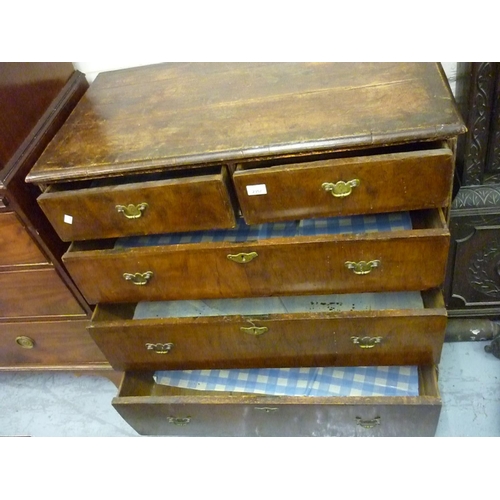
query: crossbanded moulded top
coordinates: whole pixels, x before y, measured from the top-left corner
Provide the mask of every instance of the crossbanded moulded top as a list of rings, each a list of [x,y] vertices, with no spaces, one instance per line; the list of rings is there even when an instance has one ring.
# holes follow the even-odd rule
[[[28,182],[45,183],[101,177],[231,161],[346,149],[452,137],[464,132],[465,128],[440,65],[436,63],[166,63],[99,74],[62,128],[41,156],[27,178]]]

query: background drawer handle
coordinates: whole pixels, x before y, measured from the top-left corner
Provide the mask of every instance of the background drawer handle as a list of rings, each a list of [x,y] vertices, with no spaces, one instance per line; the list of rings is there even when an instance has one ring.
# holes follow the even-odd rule
[[[158,354],[168,354],[172,349],[174,344],[172,343],[146,343],[145,345],[147,350],[151,350]]]
[[[327,192],[331,192],[332,196],[337,197],[345,197],[349,196],[352,192],[352,188],[359,186],[360,182],[359,179],[353,179],[346,182],[341,180],[335,183],[326,182],[322,184],[322,188]]]
[[[136,219],[141,217],[144,210],[149,207],[147,203],[141,203],[137,205],[130,204],[126,206],[122,205],[116,205],[116,209],[118,213],[123,213],[127,219]]]
[[[359,417],[356,417],[356,424],[366,429],[370,429],[373,428],[378,425],[381,425],[381,419],[380,417],[376,417],[373,419],[369,420],[365,420]]]
[[[256,326],[252,326],[248,327],[239,327],[242,332],[250,334],[256,336],[262,335],[268,331],[268,327],[264,326],[260,327]]]
[[[131,281],[134,285],[143,286],[147,284],[152,277],[154,272],[148,271],[144,273],[125,273],[123,274],[123,278],[128,281]]]
[[[35,344],[35,342],[32,338],[25,336],[20,336],[15,339],[15,340],[18,345],[23,348],[28,349],[34,348]]]
[[[359,347],[365,349],[369,349],[375,347],[375,345],[380,344],[382,340],[382,337],[378,336],[374,337],[364,336],[366,337],[360,337],[353,336],[351,339],[353,343],[359,345]]]
[[[184,426],[189,424],[191,420],[191,417],[187,416],[189,417],[167,417],[167,423],[179,426]]]
[[[380,265],[380,260],[371,260],[373,261],[365,262],[367,261],[353,262],[349,261],[345,262],[345,266],[356,274],[360,275],[369,274],[372,270]]]
[[[238,263],[247,263],[259,256],[256,252],[249,252],[251,253],[247,253],[231,254],[227,255],[227,258],[232,261]]]

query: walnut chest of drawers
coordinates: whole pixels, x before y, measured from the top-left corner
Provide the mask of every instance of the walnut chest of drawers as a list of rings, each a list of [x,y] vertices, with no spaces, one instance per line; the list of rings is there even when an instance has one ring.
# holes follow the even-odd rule
[[[444,277],[449,244],[447,215],[452,183],[456,136],[465,130],[439,64],[256,64],[190,64],[158,65],[100,74],[26,179],[44,188],[37,200],[60,237],[70,245],[62,260],[87,302],[97,304],[89,331],[113,367],[126,372],[113,406],[142,434],[220,435],[433,435],[441,406],[435,369],[440,357],[447,317],[440,290]],[[414,397],[306,398],[195,391],[158,385],[153,378],[155,370],[372,365],[418,365],[420,393]],[[417,297],[420,307],[390,300],[408,296]],[[167,312],[144,316],[137,315],[143,308]],[[192,312],[203,305],[220,313]],[[274,304],[293,303],[293,307],[274,308]]]

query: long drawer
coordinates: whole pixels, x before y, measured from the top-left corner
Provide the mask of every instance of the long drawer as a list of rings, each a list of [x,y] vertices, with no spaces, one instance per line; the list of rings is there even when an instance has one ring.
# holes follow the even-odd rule
[[[413,292],[405,293],[361,294],[243,299],[228,299],[205,301],[175,301],[167,303],[117,304],[98,304],[88,329],[92,337],[115,369],[122,371],[132,370],[191,369],[262,367],[321,366],[413,365],[439,362],[446,324],[446,312],[440,291],[433,290],[426,293]]]
[[[353,232],[349,234],[326,234],[291,236],[273,236],[261,239],[250,236],[243,241],[220,241],[215,237],[203,242],[203,233],[191,243],[181,243],[167,235],[167,240],[158,239],[133,241],[132,246],[115,246],[115,241],[74,242],[62,258],[69,272],[89,303],[110,302],[132,302],[159,300],[226,298],[260,296],[423,290],[437,287],[443,282],[449,245],[449,233],[442,211],[439,209],[411,212],[411,229],[371,232]]]
[[[23,317],[42,318],[58,316],[77,316],[86,317],[85,313],[76,299],[62,281],[54,268],[49,269],[27,270],[0,273],[0,317]]]
[[[231,197],[227,170],[223,167],[218,168],[193,170],[188,173],[170,172],[154,175],[104,179],[88,183],[53,184],[38,199],[39,204],[61,239],[67,241],[107,238],[119,236],[153,234],[157,233],[200,230],[216,228],[229,228],[235,226],[235,211]]]
[[[19,266],[24,266],[28,267],[36,265],[45,265],[49,264],[46,256],[44,256],[33,240],[24,226],[14,212],[9,212],[5,213],[0,213],[0,246],[2,249],[2,258],[0,262],[0,269]]]
[[[0,369],[48,369],[72,369],[109,368],[109,364],[86,330],[89,320],[58,321],[16,322],[0,323]]]
[[[301,218],[386,212],[440,207],[448,205],[450,197],[450,188],[453,172],[453,153],[445,143],[423,143],[418,145],[394,148],[392,152],[383,153],[383,149],[358,152],[356,156],[337,153],[336,157],[320,160],[297,163],[297,159],[282,162],[274,165],[270,162],[240,164],[232,176],[243,216],[248,224]]]
[[[441,411],[441,400],[438,388],[435,366],[427,365],[419,367],[418,396],[340,396],[315,397],[301,396],[277,396],[191,390],[155,384],[153,372],[129,372],[125,374],[118,395],[113,400],[112,405],[130,425],[141,435],[187,436],[434,436]]]

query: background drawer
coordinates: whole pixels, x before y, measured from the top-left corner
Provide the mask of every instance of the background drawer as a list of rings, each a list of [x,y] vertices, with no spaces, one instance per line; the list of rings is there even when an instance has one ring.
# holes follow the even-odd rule
[[[44,264],[48,263],[47,258],[43,255],[38,247],[30,236],[27,230],[17,217],[15,213],[0,213],[0,246],[2,250],[2,256],[0,264],[0,268],[19,265],[23,265]]]
[[[229,192],[226,168],[209,170],[190,171],[186,174],[170,173],[159,174],[156,180],[143,180],[143,178],[127,178],[96,181],[96,187],[84,187],[77,183],[72,184],[54,185],[38,198],[39,204],[62,240],[69,241],[171,232],[203,230],[217,228],[229,228],[235,226],[235,214]]]
[[[336,300],[367,301],[356,310],[325,312],[330,306],[322,306],[319,312],[305,312],[309,298],[305,297],[300,302],[306,306],[293,312],[277,314],[243,313],[251,308],[248,298],[236,301],[234,307],[241,313],[231,315],[223,311],[218,316],[200,315],[195,316],[134,319],[134,305],[101,304],[97,306],[88,331],[115,370],[147,370],[319,366],[412,365],[438,363],[446,326],[446,312],[440,291],[423,294],[423,308],[404,309],[400,306],[409,302],[395,293],[390,298],[382,297],[378,301],[388,302],[383,310],[373,298],[357,297],[352,295],[336,296]],[[314,297],[314,300],[331,301],[332,296]],[[161,311],[161,304],[155,304],[154,310]],[[220,301],[216,301],[215,307],[222,308]],[[287,298],[277,298],[271,300],[280,301]],[[256,299],[261,302],[267,299]]]
[[[387,154],[367,154],[362,156],[274,166],[263,168],[251,168],[240,165],[233,176],[235,187],[245,221],[249,224],[273,221],[367,213],[377,213],[443,207],[449,203],[453,166],[453,155],[449,147]]]
[[[30,369],[37,368],[55,369],[62,368],[85,368],[91,365],[101,365],[105,368],[109,366],[104,356],[86,331],[89,320],[76,320],[72,321],[22,322],[0,323],[0,368]],[[30,339],[33,345],[30,349]],[[19,343],[15,342],[20,337]]]
[[[437,385],[436,372],[434,366],[425,366],[420,369],[419,396],[367,397],[313,397],[269,396],[188,390],[157,385],[153,379],[153,373],[133,372],[125,374],[117,397],[113,399],[113,405],[120,414],[139,434],[151,435],[200,436],[431,436],[435,434],[441,408],[441,401]]]
[[[54,269],[43,269],[41,270],[6,272],[0,273],[0,317],[42,317],[76,315],[85,317],[86,314]]]
[[[221,298],[262,296],[421,290],[437,287],[443,282],[449,245],[449,233],[442,213],[438,209],[413,213],[413,229],[372,233],[290,237],[279,237],[242,243],[218,242],[160,245],[125,248],[114,248],[111,241],[109,245],[73,244],[63,258],[68,271],[89,303]],[[378,261],[380,265],[360,271],[349,267],[348,263],[365,263]],[[237,262],[229,258],[241,254],[253,256],[252,260]]]

